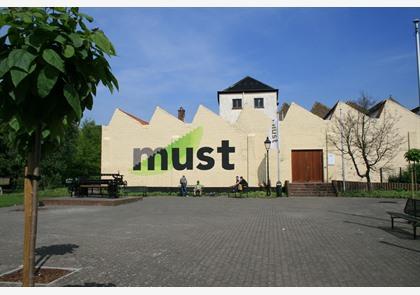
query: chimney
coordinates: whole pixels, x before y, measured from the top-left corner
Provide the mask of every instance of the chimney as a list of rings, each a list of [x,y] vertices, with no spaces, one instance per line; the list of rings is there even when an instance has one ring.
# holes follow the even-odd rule
[[[178,119],[184,122],[185,116],[185,111],[181,106],[178,111]]]

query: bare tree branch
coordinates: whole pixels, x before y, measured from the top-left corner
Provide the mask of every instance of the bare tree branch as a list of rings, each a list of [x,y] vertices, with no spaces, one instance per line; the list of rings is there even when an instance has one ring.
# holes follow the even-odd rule
[[[384,110],[381,117],[377,118],[373,116],[369,116],[369,110],[374,104],[374,100],[363,94],[357,101],[348,102],[351,111],[345,113],[342,118],[332,118],[332,123],[329,130],[328,139],[331,144],[339,151],[350,158],[358,176],[367,180],[369,191],[371,188],[371,172],[387,166],[396,155],[403,141],[403,137],[399,135],[396,125],[399,118],[396,115],[388,113]],[[341,147],[341,138],[343,138],[343,147]],[[384,107],[377,104],[374,108],[378,107]]]

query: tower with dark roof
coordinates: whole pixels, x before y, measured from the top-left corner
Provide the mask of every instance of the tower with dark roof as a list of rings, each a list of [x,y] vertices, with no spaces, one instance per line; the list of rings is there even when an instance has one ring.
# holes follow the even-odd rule
[[[219,115],[226,120],[232,123],[236,122],[241,111],[245,108],[252,108],[257,109],[265,113],[269,118],[276,119],[278,100],[278,90],[249,76],[248,76],[229,87],[221,91],[218,91]]]

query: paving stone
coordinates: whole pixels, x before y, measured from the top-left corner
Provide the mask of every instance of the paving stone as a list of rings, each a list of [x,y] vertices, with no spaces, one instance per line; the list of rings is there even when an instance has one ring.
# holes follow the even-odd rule
[[[396,222],[396,230],[390,231],[390,220],[385,211],[400,211],[404,206],[404,200],[397,200],[393,203],[381,203],[382,199],[352,198],[315,198],[235,199],[222,197],[212,198],[149,197],[140,202],[113,207],[49,207],[39,212],[38,251],[37,259],[45,262],[44,266],[80,268],[79,271],[57,282],[53,286],[420,286],[420,238],[412,240],[411,227],[403,222]],[[0,208],[0,272],[6,272],[22,264],[23,213],[12,208]]]

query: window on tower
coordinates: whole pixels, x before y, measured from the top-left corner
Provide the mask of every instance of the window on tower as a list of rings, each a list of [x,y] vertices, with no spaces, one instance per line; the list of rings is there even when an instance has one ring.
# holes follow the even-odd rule
[[[232,109],[242,109],[242,99],[233,99],[232,102]]]
[[[254,98],[254,108],[264,108],[264,98]]]

